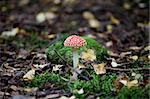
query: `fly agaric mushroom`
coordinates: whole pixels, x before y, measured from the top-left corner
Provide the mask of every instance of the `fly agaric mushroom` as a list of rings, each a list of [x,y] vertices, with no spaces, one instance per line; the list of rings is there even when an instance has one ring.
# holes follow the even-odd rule
[[[64,46],[72,47],[73,49],[73,65],[74,69],[78,67],[77,66],[79,62],[78,49],[86,44],[86,41],[82,38],[80,36],[72,35],[73,36],[69,36],[64,42]]]

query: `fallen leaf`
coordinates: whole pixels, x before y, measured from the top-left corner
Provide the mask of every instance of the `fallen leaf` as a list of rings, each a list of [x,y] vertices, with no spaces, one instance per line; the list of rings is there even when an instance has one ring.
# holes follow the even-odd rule
[[[25,59],[29,54],[29,52],[28,51],[24,49],[20,49],[18,54],[17,58],[20,58]]]
[[[107,30],[108,33],[112,33],[113,26],[112,25],[108,25],[106,26]]]
[[[127,84],[128,89],[129,88],[133,87],[138,86],[138,80],[131,80],[133,81],[128,81]]]
[[[86,61],[92,61],[96,60],[96,56],[94,52],[94,50],[90,49],[88,49],[87,52],[82,52],[81,56],[81,60],[82,59]]]
[[[111,51],[107,51],[107,52],[110,56],[119,57],[119,55],[118,54]]]
[[[83,94],[84,92],[83,88],[77,91],[78,94]]]
[[[134,60],[135,62],[138,58],[138,56],[136,55],[132,56],[130,56],[130,59]]]
[[[82,15],[83,17],[84,18],[88,20],[95,19],[95,18],[94,14],[90,13],[92,12],[86,11],[85,12],[84,11]]]
[[[114,82],[114,85],[117,92],[119,92],[122,88],[125,84],[126,86],[129,78],[127,77],[129,76],[124,75],[119,76]]]
[[[3,31],[1,35],[1,37],[7,37],[14,36],[18,33],[19,29],[20,28],[14,28],[10,31]]]
[[[128,81],[126,80],[120,80],[119,82],[123,84],[123,85],[127,85]]]
[[[120,53],[120,57],[126,57],[124,56],[128,55],[132,54],[131,50],[130,52],[122,52]]]
[[[146,47],[143,49],[146,51],[150,51],[150,45]]]
[[[63,0],[63,4],[66,5],[71,5],[76,3],[76,0]]]
[[[62,96],[59,98],[57,99],[77,99],[75,98],[77,97],[73,96],[70,97]]]
[[[11,85],[10,88],[15,91],[18,89],[17,86],[13,85]]]
[[[76,81],[78,77],[79,74],[81,74],[82,70],[78,68],[76,68],[73,72],[73,76],[71,77],[71,81]]]
[[[120,80],[118,81],[129,88],[136,86],[138,86],[138,80],[127,81],[129,80],[127,79],[125,80]]]
[[[142,79],[142,75],[140,74],[136,74],[135,77],[136,80],[140,79],[141,77]]]
[[[120,21],[116,18],[113,16],[110,17],[112,24],[114,24],[119,25],[120,23]]]
[[[113,42],[111,41],[107,42],[106,43],[106,47],[111,47],[113,44]]]
[[[61,0],[53,0],[53,3],[56,4],[60,4],[61,2]]]
[[[131,9],[131,5],[127,2],[126,1],[123,5],[124,9],[129,10]]]
[[[121,64],[119,64],[114,60],[116,59],[112,59],[111,65],[113,66],[111,67],[117,67]]]
[[[150,55],[148,55],[148,59],[150,60]]]
[[[24,91],[30,93],[35,92],[39,89],[36,87],[34,88],[25,88]]]
[[[37,14],[36,17],[36,21],[40,23],[44,22],[46,19],[45,13],[41,12]]]
[[[79,69],[82,68],[86,68],[86,66],[82,64],[78,64]]]
[[[23,6],[28,4],[30,1],[31,0],[20,0],[19,5],[19,6]]]
[[[83,88],[79,89],[81,90],[75,90],[73,91],[74,93],[83,94],[84,92]]]
[[[90,19],[89,21],[88,19],[89,26],[92,28],[99,28],[101,26],[100,22],[96,19]]]
[[[56,18],[56,14],[55,14],[52,12],[46,12],[44,13],[47,20],[51,20],[55,18]]]
[[[131,76],[136,76],[136,73],[134,72],[132,72]]]
[[[55,97],[55,99],[59,97],[61,95],[59,94],[50,94],[46,96],[45,99],[54,99]]]
[[[34,79],[35,75],[35,69],[32,69],[28,71],[23,77],[24,80],[27,81],[32,81]]]
[[[100,63],[102,64],[93,64],[94,70],[96,73],[97,74],[105,74],[106,72],[105,65],[107,64],[104,63]]]
[[[63,65],[55,65],[52,70],[55,71],[59,71]]]
[[[40,69],[44,68],[44,67],[49,65],[49,63],[40,65],[36,64],[33,64],[33,66],[37,69],[42,68]]]
[[[139,50],[143,47],[133,46],[131,47],[129,47],[129,49],[134,50]]]
[[[11,97],[13,98],[11,99],[36,99],[36,98],[32,96],[31,98],[31,96],[19,95],[15,95]]]

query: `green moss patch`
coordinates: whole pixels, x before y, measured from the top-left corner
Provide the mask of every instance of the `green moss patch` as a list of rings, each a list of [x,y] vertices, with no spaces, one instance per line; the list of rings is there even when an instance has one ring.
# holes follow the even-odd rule
[[[56,54],[55,50],[59,53],[61,57],[65,59],[68,63],[71,63],[72,61],[72,48],[68,47],[65,47],[63,44],[64,40],[68,37],[64,37],[55,43],[49,46],[46,52],[47,55],[50,61],[54,63],[62,63],[62,59]],[[104,60],[104,57],[107,56],[108,56],[107,51],[104,47],[101,46],[103,45],[101,45],[95,40],[91,38],[87,37],[82,37],[86,40],[87,44],[87,45],[83,47],[80,48],[78,52],[79,52],[80,55],[82,53],[80,52],[86,51],[88,49],[92,49],[94,50],[96,54],[97,60],[98,61]]]

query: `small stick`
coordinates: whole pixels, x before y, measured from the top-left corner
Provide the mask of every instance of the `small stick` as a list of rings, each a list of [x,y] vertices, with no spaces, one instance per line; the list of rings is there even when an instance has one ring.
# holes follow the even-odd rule
[[[150,68],[138,68],[126,69],[116,68],[106,67],[106,71],[107,70],[120,71],[132,71],[136,70],[139,71],[146,70],[150,71]]]

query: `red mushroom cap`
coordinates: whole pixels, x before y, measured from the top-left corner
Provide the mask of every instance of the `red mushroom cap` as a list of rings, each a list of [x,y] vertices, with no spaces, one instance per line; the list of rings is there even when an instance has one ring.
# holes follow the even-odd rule
[[[73,36],[69,36],[64,42],[64,46],[67,46],[77,48],[84,46],[86,43],[86,41],[82,38],[80,36],[72,35]]]

